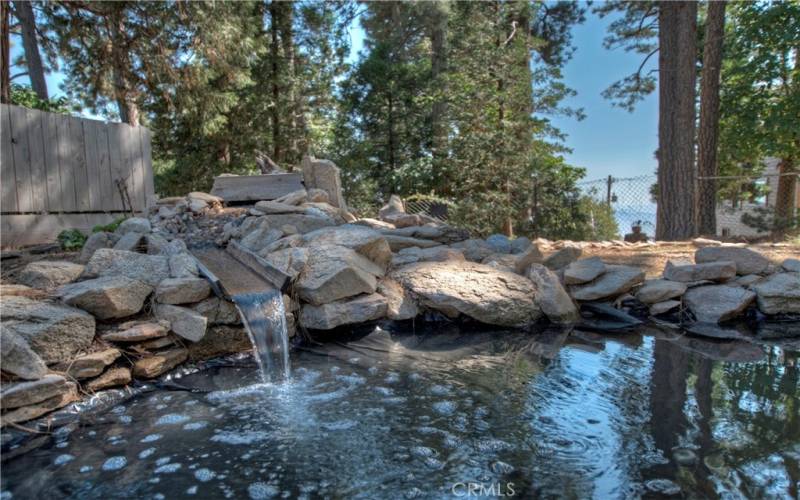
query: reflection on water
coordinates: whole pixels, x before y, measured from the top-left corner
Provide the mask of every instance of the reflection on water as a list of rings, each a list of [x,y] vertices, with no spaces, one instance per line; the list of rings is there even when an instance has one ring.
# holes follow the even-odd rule
[[[639,334],[617,335],[548,331],[536,335],[502,332],[390,333],[380,330],[346,343],[317,345],[293,352],[294,379],[281,385],[260,385],[256,367],[247,361],[214,367],[177,379],[176,390],[150,391],[33,442],[3,446],[2,498],[135,498],[228,497],[438,498],[483,496],[623,498],[666,495],[701,498],[797,498],[800,484],[800,436],[797,351],[771,345],[706,341],[647,325]]]

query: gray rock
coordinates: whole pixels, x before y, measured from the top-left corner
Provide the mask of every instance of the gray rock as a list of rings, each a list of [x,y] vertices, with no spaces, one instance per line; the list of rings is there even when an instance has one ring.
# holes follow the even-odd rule
[[[177,239],[173,239],[162,246],[159,253],[166,256],[171,256],[188,253],[188,249],[184,241]]]
[[[440,224],[432,225],[415,226],[391,229],[383,228],[376,228],[383,234],[387,236],[399,236],[422,239],[432,240],[444,244],[449,244],[458,242],[462,242],[468,239],[468,232],[462,229],[456,228],[452,226]],[[474,242],[479,242],[488,249],[491,248],[482,240],[475,239]]]
[[[38,380],[6,384],[0,392],[0,406],[5,410],[36,404],[62,394],[68,389],[67,381],[63,376],[51,374],[44,377]]]
[[[687,285],[681,282],[658,279],[656,280],[649,280],[636,292],[636,298],[641,302],[647,304],[652,304],[683,296],[687,289]]]
[[[421,216],[417,214],[396,213],[396,214],[383,215],[383,221],[391,224],[398,228],[414,227],[422,225],[423,223]]]
[[[147,297],[153,290],[151,286],[140,281],[123,276],[105,276],[98,278],[62,286],[58,292],[63,301],[70,305],[78,307],[91,313],[98,318],[103,319],[122,318],[138,313],[142,308]]]
[[[392,251],[384,236],[379,232],[363,226],[349,224],[340,226],[325,228],[310,232],[303,235],[303,246],[314,249],[322,246],[335,245],[342,246],[354,250],[385,270],[388,266],[392,257]]]
[[[743,288],[720,285],[709,285],[689,289],[682,298],[684,302],[699,322],[718,323],[732,319],[740,315],[756,299],[756,294]]]
[[[259,252],[260,251],[269,245],[279,240],[283,237],[283,231],[279,229],[260,227],[249,233],[244,236],[241,241],[242,246],[255,252]]]
[[[151,226],[150,222],[147,218],[139,217],[133,217],[125,220],[118,226],[115,232],[120,235],[124,235],[131,232],[146,234],[151,232]]]
[[[163,235],[152,233],[145,236],[147,250],[146,253],[151,255],[155,255],[164,254],[164,250],[170,243]]]
[[[257,253],[262,257],[276,251],[288,248],[297,247],[301,246],[303,242],[301,234],[291,234],[267,246]]]
[[[209,203],[203,200],[197,199],[189,199],[188,206],[189,211],[195,214],[201,213],[209,207]]]
[[[47,373],[47,367],[40,357],[33,351],[24,339],[9,329],[3,328],[0,331],[0,359],[2,359],[2,371],[20,378],[28,380],[36,380],[44,377]]]
[[[466,261],[449,261],[445,262],[422,262],[403,266],[389,275],[420,299],[420,305],[441,312],[450,317],[455,317],[461,314],[487,324],[515,327],[529,326],[541,316],[542,312],[535,302],[536,290],[531,281],[516,274],[497,270],[491,267]]]
[[[13,424],[27,421],[41,416],[54,410],[62,407],[79,399],[77,391],[77,384],[73,382],[66,382],[56,395],[34,404],[23,406],[5,411],[0,418],[2,425]]]
[[[124,386],[131,382],[132,377],[130,368],[125,367],[118,367],[107,370],[98,377],[85,383],[85,388],[90,392],[94,392],[113,387]]]
[[[537,303],[550,321],[556,324],[573,324],[578,322],[581,318],[577,307],[562,285],[555,273],[543,265],[534,263],[530,266],[527,276],[536,286],[537,291],[536,296]]]
[[[516,272],[516,266],[518,259],[518,255],[495,253],[497,254],[492,254],[483,259],[481,263],[507,272]]]
[[[101,374],[105,369],[108,366],[121,356],[121,352],[118,349],[112,348],[81,356],[68,362],[62,363],[59,369],[66,372],[71,377],[78,380],[82,380],[95,377]]]
[[[347,324],[355,324],[378,319],[385,316],[387,309],[387,299],[382,295],[374,293],[369,295],[359,296],[353,299],[341,300],[317,306],[308,304],[304,305],[301,310],[299,321],[302,326],[309,329],[326,330]]]
[[[90,235],[85,242],[81,252],[80,259],[81,262],[88,262],[89,260],[98,249],[103,248],[111,248],[114,244],[114,240],[111,236],[111,233],[103,232],[97,232]]]
[[[320,305],[364,293],[371,294],[375,292],[377,285],[376,277],[383,276],[384,270],[365,257],[351,249],[339,246],[321,246],[310,252],[308,261],[296,284],[296,289],[301,299],[314,305]]]
[[[673,310],[677,308],[681,305],[681,302],[677,300],[667,300],[660,302],[654,303],[650,305],[650,314],[654,316],[666,313]]]
[[[278,202],[279,201],[260,201],[254,205],[254,209],[264,214],[303,214],[306,212],[305,208],[290,204]]]
[[[98,249],[86,265],[83,276],[90,278],[108,276],[122,276],[141,281],[150,285],[155,286],[170,275],[168,257],[161,255],[149,255],[119,250],[107,249]]]
[[[707,280],[714,281],[723,281],[735,277],[736,273],[736,264],[731,261],[709,262],[710,263],[696,264],[675,265],[669,260],[665,267],[663,275],[665,279],[676,281],[689,283],[690,282]],[[705,247],[708,248],[719,248],[717,247]]]
[[[592,282],[581,285],[575,285],[570,288],[570,293],[574,299],[582,301],[593,301],[618,296],[629,291],[635,286],[643,282],[646,274],[641,270],[637,268],[629,266],[613,265],[606,265],[606,271]]]
[[[294,227],[298,233],[303,234],[325,227],[337,225],[336,221],[328,217],[318,217],[300,214],[275,214],[266,217],[267,223],[269,228],[280,229],[286,225],[290,225]]]
[[[287,205],[291,205],[295,206],[299,205],[308,201],[308,193],[306,189],[300,189],[287,194],[275,200],[276,202]]]
[[[756,283],[760,281],[765,278],[763,276],[754,274],[742,276],[733,281],[736,285],[748,288]]]
[[[395,195],[391,195],[386,205],[379,209],[379,218],[383,220],[385,216],[396,214],[401,214],[405,213],[405,209],[404,204],[402,200],[399,196]]]
[[[133,375],[138,378],[154,378],[168,371],[182,363],[188,358],[189,351],[184,348],[176,348],[165,351],[162,351],[147,357],[140,358],[133,364]]]
[[[383,234],[385,239],[389,245],[392,252],[397,252],[405,248],[415,247],[424,248],[428,248],[441,245],[441,243],[437,241],[401,236]]]
[[[403,265],[420,261],[430,261],[465,260],[464,255],[462,250],[443,246],[436,246],[428,248],[410,247],[402,249],[392,259],[392,266],[397,267]]]
[[[313,188],[307,189],[307,202],[330,203],[330,198],[328,194],[325,190],[321,189]]]
[[[488,245],[484,240],[476,239],[469,239],[451,244],[451,248],[462,249],[465,259],[475,262],[480,262],[485,258],[494,252],[491,246]]]
[[[736,273],[740,275],[755,274],[761,273],[766,269],[769,264],[769,260],[759,253],[747,248],[727,246],[707,246],[697,250],[695,254],[695,262],[699,264],[706,263],[724,261],[734,262],[736,266]]]
[[[791,272],[800,272],[800,259],[788,258],[782,262],[781,266],[784,271]]]
[[[381,230],[394,230],[395,226],[392,224],[381,220],[370,218],[361,218],[354,222],[355,225],[361,225],[372,229]]]
[[[187,253],[181,253],[169,256],[169,260],[168,260],[170,272],[170,277],[174,278],[195,277],[199,275],[199,271],[194,257]]]
[[[486,243],[492,248],[494,253],[499,253],[510,254],[512,250],[511,243],[508,237],[502,234],[493,234],[486,238]]]
[[[545,266],[552,270],[558,270],[563,268],[580,258],[582,254],[582,249],[574,246],[565,246],[565,247],[557,251],[546,258],[544,262]]]
[[[23,297],[13,296],[4,298],[0,302],[0,317],[2,317],[2,328],[23,338],[34,352],[40,356],[45,363],[49,364],[68,359],[78,352],[86,349],[90,346],[95,334],[95,320],[93,316],[81,310],[65,305],[36,301]]]
[[[191,309],[186,308],[173,305],[157,304],[155,308],[155,317],[164,320],[169,321],[173,332],[183,338],[193,342],[201,340],[205,334],[208,322],[207,318]]]
[[[543,262],[543,256],[539,249],[537,244],[531,244],[521,253],[516,255],[516,259],[514,263],[514,271],[518,274],[525,275],[532,264],[537,264]]]
[[[328,193],[329,201],[332,205],[339,208],[346,209],[345,201],[342,192],[342,187],[340,170],[332,161],[317,159],[309,156],[305,156],[301,163],[304,184],[307,189],[322,189]]]
[[[103,341],[118,342],[141,342],[161,338],[166,336],[170,328],[170,323],[163,320],[161,321],[131,321],[120,325],[118,330],[109,332],[102,335]]]
[[[417,316],[419,311],[416,302],[404,288],[404,287],[397,282],[389,278],[384,278],[378,284],[377,291],[385,297],[387,305],[386,314],[387,318],[393,320],[404,320],[411,319]]]
[[[83,265],[65,261],[40,261],[30,263],[24,267],[17,278],[20,282],[31,287],[39,289],[50,289],[74,281],[83,273],[84,267]]]
[[[157,301],[163,304],[185,304],[198,302],[208,297],[211,292],[211,288],[209,284],[205,279],[196,277],[185,277],[181,278],[169,278],[162,281],[156,288],[155,293],[155,297]]]
[[[232,302],[216,297],[210,297],[192,306],[193,310],[207,318],[209,325],[236,325],[241,324],[241,319],[235,306]]]
[[[601,275],[606,271],[606,266],[599,257],[589,257],[591,258],[581,259],[571,263],[564,269],[564,283],[567,285],[574,285],[587,283],[595,279]]]
[[[752,288],[757,294],[759,309],[766,314],[795,313],[800,313],[800,273],[795,272],[775,273],[762,281],[752,286]]]
[[[142,245],[145,240],[146,236],[143,234],[134,232],[130,232],[123,235],[116,243],[113,248],[117,250],[132,251],[137,251]]]
[[[312,250],[301,247],[291,247],[269,253],[261,253],[260,256],[264,258],[268,263],[290,276],[294,281],[306,267],[308,263],[309,256]]]
[[[525,252],[532,243],[530,239],[526,237],[522,236],[511,241],[511,253],[518,254]]]

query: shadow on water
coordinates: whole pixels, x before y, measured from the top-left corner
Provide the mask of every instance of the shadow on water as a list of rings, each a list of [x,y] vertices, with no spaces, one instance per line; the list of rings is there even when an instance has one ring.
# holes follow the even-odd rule
[[[450,324],[413,329],[395,325],[389,331],[379,328],[356,332],[346,341],[304,345],[292,352],[293,377],[279,384],[263,384],[248,357],[215,364],[172,381],[181,391],[155,390],[83,419],[25,451],[5,449],[1,489],[17,498],[186,497],[220,497],[461,498],[470,486],[478,496],[631,498],[643,496],[797,498],[800,481],[800,436],[797,351],[774,344],[697,338],[654,325],[644,325],[635,333],[607,335],[581,331],[548,330],[532,334],[467,329]]]

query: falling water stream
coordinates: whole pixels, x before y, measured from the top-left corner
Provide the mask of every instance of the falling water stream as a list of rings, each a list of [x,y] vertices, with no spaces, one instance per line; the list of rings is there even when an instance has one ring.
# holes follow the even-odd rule
[[[290,377],[290,367],[288,341],[288,334],[282,294],[276,290],[269,290],[264,292],[233,295],[232,298],[239,312],[254,348],[254,356],[259,366],[262,380],[266,383],[280,381]]]

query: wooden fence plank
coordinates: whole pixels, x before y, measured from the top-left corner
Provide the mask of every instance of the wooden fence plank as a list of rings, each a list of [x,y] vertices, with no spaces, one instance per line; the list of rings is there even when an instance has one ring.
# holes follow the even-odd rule
[[[46,176],[43,130],[39,112],[35,110],[25,108],[26,126],[28,133],[28,140],[30,152],[32,193],[32,198],[34,210],[38,212],[49,210]]]
[[[16,178],[11,139],[12,138],[9,115],[9,106],[5,105],[0,105],[0,188],[2,191],[0,201],[2,213],[17,212]]]
[[[24,108],[16,106],[9,106],[9,114],[11,123],[12,145],[12,152],[14,160],[16,176],[16,185],[18,205],[18,212],[30,213],[35,211],[33,199],[33,194],[30,163],[30,151],[28,143],[27,124],[27,120]]]
[[[111,156],[109,148],[108,133],[109,125],[98,122],[96,125],[97,136],[98,164],[97,170],[98,170],[101,199],[98,206],[100,210],[107,211],[113,211],[115,206],[115,190],[112,182],[111,163]]]
[[[125,209],[117,186],[117,181],[124,178],[124,169],[122,145],[120,130],[118,124],[109,124],[107,129],[110,158],[110,164],[111,182],[115,211],[121,211]]]
[[[144,127],[138,127],[141,139],[141,157],[143,162],[144,174],[144,191],[145,201],[144,210],[155,204],[154,178],[153,174],[152,155],[151,134],[150,130]]]
[[[140,149],[140,144],[138,132],[132,127],[126,124],[122,124],[122,131],[123,149],[125,157],[126,184],[130,201],[135,210],[139,210],[143,205],[143,197],[141,187],[143,183],[143,176],[140,169],[140,163],[138,158]]]
[[[76,173],[71,154],[70,141],[70,136],[69,117],[62,115],[54,115],[56,124],[58,140],[57,147],[57,155],[59,164],[61,181],[61,204],[64,212],[72,212],[76,211],[78,206],[76,195]]]
[[[39,113],[43,136],[43,143],[44,161],[46,173],[46,184],[48,200],[47,205],[49,211],[58,212],[66,210],[63,203],[62,182],[61,178],[58,152],[59,144],[57,128],[57,115],[50,113]]]
[[[70,140],[71,152],[76,175],[76,192],[78,211],[92,211],[92,204],[86,158],[82,120],[74,117],[70,117],[69,122]]]
[[[102,199],[101,188],[101,177],[99,169],[98,134],[99,123],[89,120],[82,120],[81,124],[83,128],[85,159],[88,181],[89,197],[93,211],[98,209]]]

